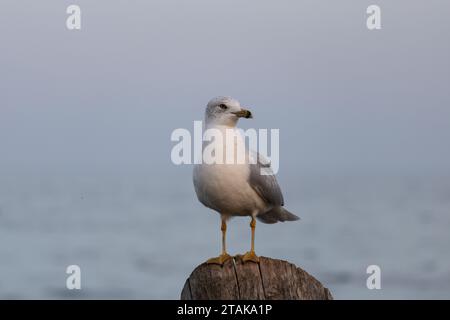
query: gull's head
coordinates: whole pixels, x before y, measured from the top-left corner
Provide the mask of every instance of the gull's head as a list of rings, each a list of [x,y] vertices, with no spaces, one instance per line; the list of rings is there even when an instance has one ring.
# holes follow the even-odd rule
[[[232,127],[236,126],[237,122],[240,118],[252,118],[252,113],[248,110],[242,107],[238,101],[230,97],[224,97],[220,96],[214,98],[210,100],[206,108],[205,117],[206,123],[210,125],[222,125]]]

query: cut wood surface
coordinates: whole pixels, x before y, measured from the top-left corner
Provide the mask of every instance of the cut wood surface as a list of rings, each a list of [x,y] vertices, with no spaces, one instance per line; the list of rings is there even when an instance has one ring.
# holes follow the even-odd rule
[[[251,262],[243,263],[240,258],[236,258],[227,260],[223,266],[203,263],[197,267],[186,281],[181,293],[182,300],[276,300],[332,300],[333,298],[329,290],[322,285],[319,281],[305,271],[286,261],[264,257],[260,257],[259,264]]]

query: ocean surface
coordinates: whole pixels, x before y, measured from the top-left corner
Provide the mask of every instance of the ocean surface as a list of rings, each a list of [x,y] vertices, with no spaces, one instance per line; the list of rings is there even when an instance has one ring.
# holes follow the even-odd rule
[[[70,174],[64,173],[2,174],[0,182],[0,299],[37,298],[178,299],[185,280],[196,266],[210,257],[218,254],[220,249],[220,221],[218,215],[198,203],[194,193],[189,170],[175,170],[167,176],[148,173],[130,174]],[[301,221],[271,225],[256,224],[256,251],[260,255],[287,260],[306,270],[329,288],[336,299],[450,298],[450,179],[446,176],[397,176],[387,175],[331,176],[310,174],[301,176],[285,175],[280,178],[287,208],[301,217]],[[243,253],[250,247],[250,231],[247,218],[235,218],[230,222],[228,230],[228,247],[231,254]],[[66,290],[66,267],[75,264],[81,267],[81,290]],[[381,269],[381,290],[369,290],[366,286],[366,267],[377,264]]]

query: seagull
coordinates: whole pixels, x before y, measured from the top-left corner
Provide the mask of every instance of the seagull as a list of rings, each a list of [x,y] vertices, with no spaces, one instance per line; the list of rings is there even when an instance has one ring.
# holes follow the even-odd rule
[[[299,220],[299,217],[286,210],[282,193],[268,161],[254,150],[250,150],[245,146],[244,139],[236,126],[240,118],[253,118],[250,111],[242,107],[238,101],[230,97],[219,96],[212,99],[207,105],[205,113],[205,133],[211,129],[225,137],[230,130],[236,134],[230,143],[227,139],[211,139],[203,142],[203,152],[205,153],[206,148],[213,149],[215,154],[222,152],[222,156],[226,158],[226,153],[233,151],[233,160],[244,159],[244,161],[222,162],[211,163],[204,161],[194,166],[193,175],[193,182],[198,200],[205,206],[221,214],[222,250],[220,256],[206,260],[208,264],[215,264],[222,265],[228,260],[232,258],[226,251],[226,239],[227,221],[233,216],[251,216],[251,250],[240,257],[244,263],[249,261],[259,263],[259,258],[256,254],[254,245],[255,239],[256,218],[262,222],[270,224],[278,222]],[[265,170],[265,174],[261,173]]]

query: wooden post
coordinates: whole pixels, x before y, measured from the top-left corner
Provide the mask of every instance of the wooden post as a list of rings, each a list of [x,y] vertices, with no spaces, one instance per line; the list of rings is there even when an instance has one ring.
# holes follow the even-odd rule
[[[241,259],[237,258],[228,260],[223,266],[203,263],[197,267],[186,281],[181,294],[182,300],[276,300],[332,300],[333,298],[329,290],[322,285],[319,281],[305,271],[286,261],[278,260],[265,257],[260,257],[260,263],[258,264],[251,262],[243,263]]]

